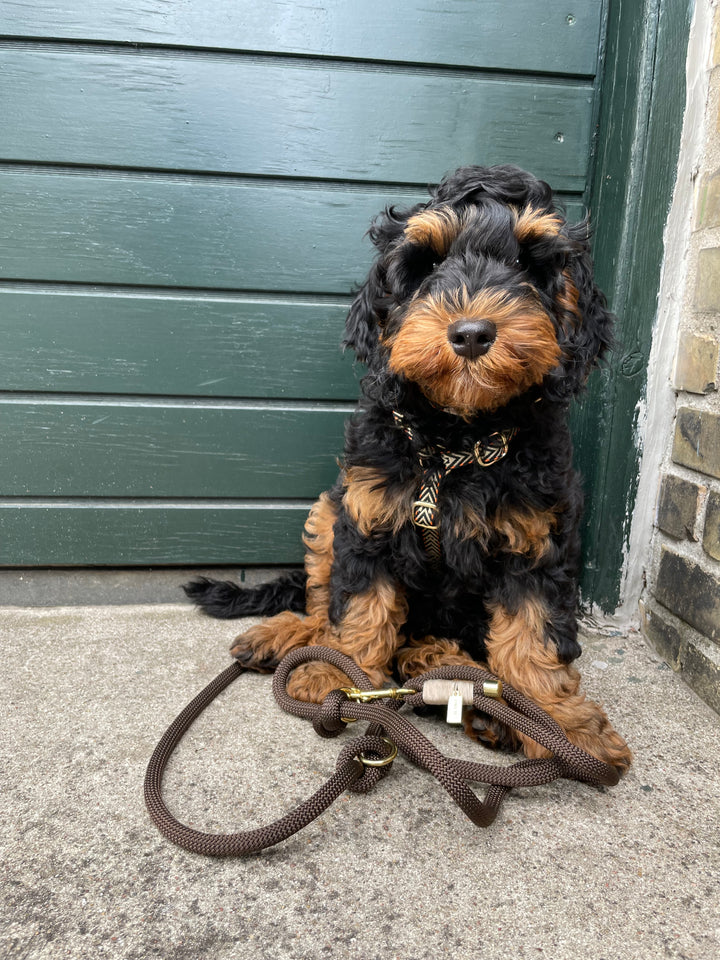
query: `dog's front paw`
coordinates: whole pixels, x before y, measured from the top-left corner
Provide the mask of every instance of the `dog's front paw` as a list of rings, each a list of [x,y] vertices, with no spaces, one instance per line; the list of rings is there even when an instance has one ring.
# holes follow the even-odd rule
[[[467,736],[486,747],[505,752],[516,752],[521,746],[520,739],[510,727],[487,714],[473,708],[469,708],[464,711],[463,720],[464,731]]]
[[[321,703],[330,692],[339,688],[353,686],[350,680],[342,671],[330,664],[316,661],[301,664],[292,672],[287,684],[287,693],[295,699],[308,702]]]
[[[632,763],[632,753],[626,742],[610,723],[604,711],[598,704],[585,700],[577,716],[571,718],[572,722],[568,723],[568,717],[556,717],[569,741],[588,753],[617,770],[620,775],[625,775]],[[524,753],[531,758],[546,757],[552,755],[549,751],[528,738],[522,736]]]
[[[577,724],[565,730],[569,740],[605,763],[615,768],[621,776],[627,772],[632,762],[632,754],[624,738],[614,729],[602,707],[593,701],[586,700],[584,704],[585,710],[578,710]]]
[[[590,753],[617,770],[621,776],[628,772],[633,760],[633,755],[628,745],[621,735],[616,732],[609,723],[598,740],[592,741],[585,746],[581,743],[577,745],[583,746]]]
[[[273,672],[277,666],[279,659],[273,645],[275,634],[262,624],[250,629],[236,638],[230,649],[231,654],[244,668],[260,672]]]
[[[290,611],[286,611],[250,628],[236,639],[229,652],[246,668],[264,672],[273,671],[281,660],[292,650],[298,647],[308,645],[322,636],[322,626],[312,617],[302,618]]]
[[[321,703],[331,691],[341,688],[354,687],[353,682],[342,671],[330,664],[318,660],[301,664],[292,672],[287,684],[287,691],[292,697],[304,701]],[[375,689],[381,688],[388,678],[381,670],[364,667],[364,671]]]
[[[426,637],[420,640],[415,639],[399,650],[396,655],[396,664],[399,675],[406,681],[436,667],[464,665],[479,666],[469,655],[462,651],[457,641],[430,637]]]

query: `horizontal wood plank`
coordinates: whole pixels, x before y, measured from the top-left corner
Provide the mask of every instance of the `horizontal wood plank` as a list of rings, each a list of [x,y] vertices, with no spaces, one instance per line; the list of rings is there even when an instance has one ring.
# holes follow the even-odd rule
[[[0,566],[110,566],[252,564],[301,563],[303,558],[302,529],[311,503],[269,504],[238,503],[217,505],[104,503],[100,501],[86,502],[25,502],[21,504],[0,501]]]
[[[602,0],[586,0],[569,8],[565,0],[514,0],[509,14],[507,0],[407,0],[401,4],[378,0],[327,0],[310,4],[280,0],[215,0],[210,16],[207,4],[196,0],[128,0],[122,4],[106,0],[4,0],[2,32],[7,36],[44,37],[247,50],[510,69],[593,74],[596,68]]]
[[[372,257],[371,244],[362,238],[374,216],[390,201],[410,204],[427,198],[421,191],[399,191],[385,195],[372,190],[320,189],[284,184],[211,179],[11,172],[0,171],[0,193],[3,197],[4,222],[0,237],[0,277],[60,281],[235,289],[348,293],[354,283],[361,281]]]
[[[243,405],[202,403],[76,400],[31,398],[0,401],[0,434],[3,438],[3,465],[0,496],[128,497],[313,498],[333,483],[337,473],[336,457],[342,453],[344,425],[348,410],[317,405]]]
[[[15,291],[0,288],[0,383],[5,390],[248,398],[356,399],[362,368],[353,366],[351,353],[343,355],[340,348],[347,303],[259,300],[181,295],[132,295],[106,291],[73,292],[72,286],[61,292]]]
[[[0,114],[5,118],[2,152],[6,159],[107,166],[426,184],[463,163],[514,163],[552,177],[556,189],[583,191],[586,180],[593,89],[585,83],[526,81],[393,69],[360,69],[348,64],[329,68],[320,61],[298,67],[295,62],[223,57],[148,56],[131,53],[52,52],[5,49],[0,52],[3,81],[0,96]]]
[[[364,235],[373,217],[389,203],[407,206],[427,199],[427,192],[400,189],[336,188],[273,182],[261,183],[224,179],[145,176],[13,171],[0,170],[0,194],[3,198],[3,228],[0,232],[0,279],[12,279],[269,291],[349,293],[353,285],[363,280],[372,259],[372,247]],[[567,206],[570,218],[582,216],[582,205],[576,200]]]

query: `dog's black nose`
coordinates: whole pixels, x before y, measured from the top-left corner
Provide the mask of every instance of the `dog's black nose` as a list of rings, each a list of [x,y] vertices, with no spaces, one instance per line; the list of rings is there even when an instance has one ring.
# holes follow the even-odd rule
[[[470,359],[474,359],[487,353],[496,337],[497,333],[495,324],[488,320],[482,319],[478,320],[462,319],[453,323],[448,327],[447,336],[452,348],[457,355]]]

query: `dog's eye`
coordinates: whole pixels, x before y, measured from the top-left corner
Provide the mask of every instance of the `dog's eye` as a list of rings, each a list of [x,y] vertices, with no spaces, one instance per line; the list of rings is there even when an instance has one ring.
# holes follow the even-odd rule
[[[441,261],[436,251],[417,245],[413,245],[403,251],[398,261],[392,277],[395,287],[405,293],[414,292],[421,284],[437,267]]]
[[[436,252],[425,248],[420,248],[415,250],[410,258],[410,264],[413,272],[417,275],[427,275],[433,271],[439,265],[440,261]]]

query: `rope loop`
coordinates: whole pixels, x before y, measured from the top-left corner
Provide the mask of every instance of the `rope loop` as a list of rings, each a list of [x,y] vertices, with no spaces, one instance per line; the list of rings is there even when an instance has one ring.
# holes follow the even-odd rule
[[[336,689],[328,693],[312,720],[313,729],[321,738],[330,739],[336,737],[343,731],[349,721],[342,718],[341,713],[342,705],[347,703],[347,696],[342,690]]]

